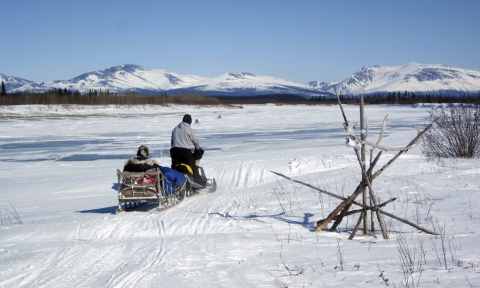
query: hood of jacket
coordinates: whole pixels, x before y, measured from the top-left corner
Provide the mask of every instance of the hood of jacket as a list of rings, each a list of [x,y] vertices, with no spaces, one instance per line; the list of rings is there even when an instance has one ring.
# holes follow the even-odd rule
[[[191,127],[190,124],[189,124],[185,122],[180,122],[178,125],[179,128],[184,129],[187,125],[187,127]]]

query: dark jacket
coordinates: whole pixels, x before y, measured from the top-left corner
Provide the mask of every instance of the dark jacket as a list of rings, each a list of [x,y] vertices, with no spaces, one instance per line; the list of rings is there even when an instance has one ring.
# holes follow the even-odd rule
[[[133,157],[126,161],[125,164],[123,171],[134,172],[146,172],[149,170],[153,170],[160,167],[156,161],[152,159],[147,158],[143,156],[136,156],[138,157]]]

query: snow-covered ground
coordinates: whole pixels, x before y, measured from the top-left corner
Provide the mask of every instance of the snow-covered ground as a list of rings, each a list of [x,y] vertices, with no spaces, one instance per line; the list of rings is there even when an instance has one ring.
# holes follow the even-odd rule
[[[345,218],[335,232],[312,232],[316,222],[329,214],[341,201],[274,175],[272,170],[346,197],[354,191],[362,177],[353,149],[346,146],[339,106],[295,106],[247,105],[242,108],[177,106],[167,107],[90,107],[24,106],[0,108],[0,287],[349,287],[354,286],[385,287],[469,287],[480,286],[479,209],[480,160],[448,161],[442,167],[425,161],[419,147],[409,150],[372,183],[381,201],[398,198],[383,209],[438,233],[441,236],[430,235],[385,216],[389,239],[384,241],[376,223],[377,232],[364,236],[360,230],[353,240],[348,240],[359,214]],[[186,112],[200,123],[193,125],[205,153],[201,163],[208,176],[216,179],[219,189],[214,193],[200,193],[159,214],[151,207],[143,206],[135,211],[117,214],[116,169],[122,169],[125,160],[135,154],[139,145],[148,145],[152,155],[162,166],[169,166],[170,132]],[[369,140],[375,143],[384,117],[388,114],[388,133],[381,143],[386,146],[404,147],[427,122],[427,106],[390,106],[366,106],[370,126]],[[358,106],[344,106],[349,121],[359,121]],[[393,157],[393,152],[384,152],[376,168],[380,167]]]

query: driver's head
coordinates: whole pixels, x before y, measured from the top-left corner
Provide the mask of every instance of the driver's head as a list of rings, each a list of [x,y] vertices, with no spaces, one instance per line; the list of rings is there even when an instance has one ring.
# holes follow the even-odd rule
[[[184,122],[190,124],[192,123],[192,118],[189,114],[185,114],[183,117],[182,122]]]

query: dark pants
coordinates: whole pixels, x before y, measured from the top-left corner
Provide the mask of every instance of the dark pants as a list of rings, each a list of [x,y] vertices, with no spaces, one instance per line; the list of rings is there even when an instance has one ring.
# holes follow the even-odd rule
[[[194,157],[192,153],[191,149],[175,147],[170,149],[170,154],[172,162],[171,169],[175,169],[177,165],[183,163],[188,165],[192,168],[194,179],[195,182],[202,185],[204,184],[199,174],[198,168],[195,163]]]

